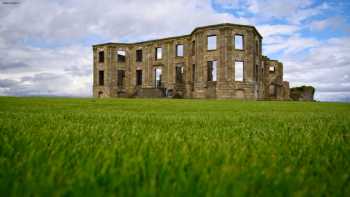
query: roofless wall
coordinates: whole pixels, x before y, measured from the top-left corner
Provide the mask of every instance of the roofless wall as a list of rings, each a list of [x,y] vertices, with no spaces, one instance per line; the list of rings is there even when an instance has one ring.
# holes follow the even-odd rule
[[[106,43],[93,46],[93,96],[98,97],[169,97],[192,98],[208,98],[261,99],[265,97],[266,91],[264,84],[264,71],[261,44],[262,38],[254,26],[230,24],[225,23],[216,25],[195,28],[189,35],[180,36],[134,43]]]

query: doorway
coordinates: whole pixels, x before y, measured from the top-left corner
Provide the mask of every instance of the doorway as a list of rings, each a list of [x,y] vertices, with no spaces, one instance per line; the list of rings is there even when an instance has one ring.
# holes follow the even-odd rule
[[[155,88],[161,88],[162,86],[162,69],[158,67],[159,68],[155,68]]]

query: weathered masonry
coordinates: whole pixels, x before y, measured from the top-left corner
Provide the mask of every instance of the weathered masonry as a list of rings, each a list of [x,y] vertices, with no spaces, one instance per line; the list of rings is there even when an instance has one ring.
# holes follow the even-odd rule
[[[190,35],[180,36],[134,43],[110,43],[93,45],[93,97],[142,97],[197,98],[242,99],[261,100],[259,99],[280,100],[289,99],[289,83],[283,80],[283,64],[277,61],[269,59],[262,55],[262,37],[254,26],[240,25],[227,23],[195,28]]]

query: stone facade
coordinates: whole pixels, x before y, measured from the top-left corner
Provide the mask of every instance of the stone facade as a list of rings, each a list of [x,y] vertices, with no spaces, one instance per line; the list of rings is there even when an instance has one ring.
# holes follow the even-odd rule
[[[291,100],[296,101],[315,101],[314,98],[315,88],[311,86],[303,86],[299,87],[294,87],[290,89],[290,96]]]
[[[268,100],[289,100],[289,93],[290,91],[289,86],[289,82],[285,81],[283,81],[283,64],[280,62],[276,60],[272,60],[265,56],[262,56],[263,79],[263,99]]]
[[[188,35],[180,36],[134,43],[106,43],[93,46],[93,97],[161,97],[184,98],[215,98],[219,99],[282,100],[289,99],[289,83],[283,81],[283,64],[277,61],[269,59],[262,55],[262,37],[255,27],[227,23],[196,28]],[[270,70],[274,66],[274,71]]]

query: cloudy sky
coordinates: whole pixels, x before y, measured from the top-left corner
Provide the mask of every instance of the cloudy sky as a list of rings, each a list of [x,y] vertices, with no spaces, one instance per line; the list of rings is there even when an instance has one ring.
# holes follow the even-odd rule
[[[86,97],[91,96],[92,88],[92,44],[107,42],[131,42],[190,33],[195,27],[225,22],[255,25],[263,37],[263,50],[264,54],[284,62],[284,79],[290,81],[292,87],[306,84],[316,87],[316,99],[324,101],[350,101],[350,1],[288,0],[161,0],[154,1],[148,0],[8,0],[0,0],[0,95],[14,95],[18,96],[37,95],[79,96]]]

